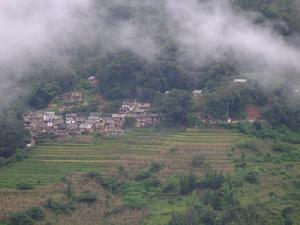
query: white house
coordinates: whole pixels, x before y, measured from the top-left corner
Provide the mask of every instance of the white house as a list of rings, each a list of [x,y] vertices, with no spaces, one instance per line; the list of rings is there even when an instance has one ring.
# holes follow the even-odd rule
[[[236,83],[247,83],[247,79],[234,79],[233,82]]]
[[[43,121],[47,122],[52,121],[55,119],[55,112],[44,112],[43,117]]]

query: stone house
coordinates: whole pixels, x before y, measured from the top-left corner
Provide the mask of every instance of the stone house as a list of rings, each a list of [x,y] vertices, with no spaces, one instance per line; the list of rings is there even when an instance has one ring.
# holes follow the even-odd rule
[[[135,116],[136,122],[136,126],[137,128],[144,127],[150,127],[158,125],[160,122],[160,117],[156,114],[149,114],[145,115],[137,115]]]
[[[81,124],[79,126],[79,132],[82,133],[91,133],[95,131],[95,128],[93,124],[91,123],[86,123],[88,122]]]
[[[75,124],[77,121],[78,114],[67,114],[65,115],[66,119],[66,124]]]

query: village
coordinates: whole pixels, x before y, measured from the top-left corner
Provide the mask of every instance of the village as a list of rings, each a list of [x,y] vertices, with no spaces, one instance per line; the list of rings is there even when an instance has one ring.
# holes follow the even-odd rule
[[[70,112],[67,110],[72,110],[77,105],[83,105],[87,104],[83,93],[79,91],[75,91],[64,94],[60,97],[55,98],[56,101],[63,101],[63,104],[58,107],[58,104],[50,103],[47,110],[43,111],[32,112],[30,111],[24,115],[24,120],[25,126],[30,132],[31,136],[31,140],[28,144],[28,147],[34,145],[37,140],[45,138],[65,138],[63,137],[85,134],[91,134],[95,133],[101,135],[119,135],[123,134],[126,127],[126,120],[132,122],[131,127],[139,128],[144,127],[152,127],[160,124],[160,118],[158,114],[152,113],[152,107],[151,103],[134,100],[123,101],[123,102],[117,112],[108,115],[100,112],[78,113]],[[222,119],[218,118],[214,118],[199,111],[196,116],[203,124],[212,125],[218,125],[238,122],[227,117]],[[249,113],[248,121],[252,122],[258,119],[260,116],[251,106],[246,109]],[[193,90],[192,95],[194,100],[198,100],[202,98],[203,94],[203,90]],[[233,83],[237,85],[247,83],[247,79],[234,79]],[[99,82],[94,76],[88,78],[88,82],[93,86]],[[167,95],[170,91],[167,91],[163,94]]]
[[[160,121],[159,115],[151,113],[151,103],[142,103],[135,100],[131,101],[124,101],[118,112],[108,116],[102,116],[102,114],[98,112],[90,112],[89,115],[83,115],[79,113],[67,113],[63,115],[51,111],[39,112],[29,112],[24,115],[24,119],[25,127],[31,132],[31,142],[28,147],[32,146],[39,139],[47,137],[51,137],[55,138],[60,137],[65,137],[71,135],[97,133],[103,135],[121,135],[124,131],[123,126],[126,121],[126,118],[132,118],[133,123],[133,127],[139,128],[142,127],[149,127],[158,125]]]

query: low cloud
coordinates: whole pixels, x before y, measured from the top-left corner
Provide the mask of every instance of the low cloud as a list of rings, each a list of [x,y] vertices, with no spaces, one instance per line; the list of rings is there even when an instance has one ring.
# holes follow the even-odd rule
[[[129,1],[121,0],[14,0],[1,0],[0,5],[0,81],[0,94],[3,102],[9,101],[9,96],[13,96],[17,80],[23,77],[34,62],[42,62],[53,61],[60,65],[68,66],[68,58],[64,53],[65,49],[76,49],[80,45],[95,45],[101,54],[122,49],[127,49],[148,60],[152,60],[160,51],[160,46],[157,41],[160,28],[160,22],[163,22],[176,42],[181,53],[181,57],[192,62],[197,65],[202,65],[211,60],[216,61],[226,61],[230,58],[232,62],[236,63],[240,73],[259,80],[264,83],[280,83],[285,77],[287,71],[299,79],[300,69],[300,52],[298,48],[285,40],[266,26],[260,26],[253,24],[251,17],[236,11],[227,0],[176,0],[146,1],[134,0]],[[293,37],[295,43],[299,42],[299,37]]]

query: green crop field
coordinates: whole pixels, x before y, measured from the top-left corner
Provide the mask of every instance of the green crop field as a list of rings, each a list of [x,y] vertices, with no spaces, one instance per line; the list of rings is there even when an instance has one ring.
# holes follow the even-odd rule
[[[65,143],[42,143],[31,149],[29,153],[29,158],[22,162],[0,169],[0,188],[13,188],[19,183],[29,183],[35,185],[45,185],[59,182],[61,178],[67,174],[75,172],[84,172],[92,170],[103,171],[108,171],[116,168],[121,165],[126,165],[133,168],[138,168],[144,166],[146,162],[159,161],[169,163],[168,167],[171,171],[176,170],[177,167],[186,165],[191,161],[191,157],[196,154],[203,154],[212,165],[222,165],[226,166],[228,164],[227,153],[227,149],[242,136],[223,129],[191,129],[179,131],[171,130],[164,131],[152,129],[130,131],[120,138],[110,138],[96,139],[91,143],[87,144]]]

